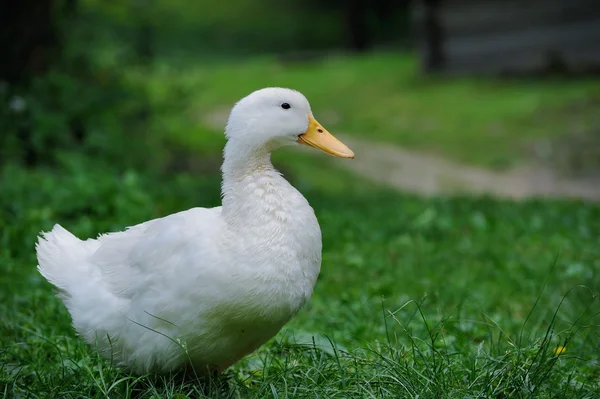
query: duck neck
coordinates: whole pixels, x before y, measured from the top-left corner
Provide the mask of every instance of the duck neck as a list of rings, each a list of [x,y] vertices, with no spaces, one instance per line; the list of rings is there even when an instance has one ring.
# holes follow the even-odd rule
[[[246,224],[251,218],[258,217],[269,208],[269,203],[272,198],[271,194],[280,186],[284,187],[289,185],[271,163],[271,149],[264,147],[250,147],[229,141],[225,147],[224,154],[224,161],[222,167],[222,214],[231,225],[243,220]]]

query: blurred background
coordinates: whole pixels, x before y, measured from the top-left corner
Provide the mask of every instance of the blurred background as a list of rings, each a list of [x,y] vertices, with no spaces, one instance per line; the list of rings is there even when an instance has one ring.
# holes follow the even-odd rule
[[[30,167],[63,164],[74,157],[108,161],[111,165],[158,170],[187,169],[216,170],[226,114],[234,102],[255,89],[275,85],[296,88],[308,96],[316,116],[333,132],[349,139],[358,155],[356,162],[336,165],[395,188],[428,194],[466,192],[511,196],[548,195],[600,198],[600,131],[600,9],[593,0],[536,0],[523,5],[516,1],[423,0],[419,1],[315,1],[233,0],[229,2],[141,0],[119,1],[79,0],[31,0],[16,2],[2,10],[2,47],[5,53],[0,68],[1,127],[0,168],[9,164]]]
[[[598,390],[598,322],[592,321],[570,341],[576,320],[593,320],[600,287],[600,207],[592,202],[600,200],[600,7],[597,0],[368,0],[226,0],[15,0],[3,5],[0,17],[0,320],[0,379],[22,396],[38,396],[52,387],[52,397],[95,397],[98,391],[90,375],[102,382],[107,373],[70,328],[69,315],[36,270],[34,243],[38,234],[59,223],[83,239],[196,206],[208,207],[220,205],[220,170],[226,117],[235,102],[256,89],[275,85],[297,89],[309,97],[316,119],[357,153],[354,161],[337,159],[311,149],[289,148],[274,153],[274,163],[314,206],[323,232],[323,268],[313,299],[288,327],[295,334],[326,342],[329,338],[352,349],[396,337],[400,367],[385,386],[400,390],[389,397],[405,397],[398,382],[412,375],[416,395],[460,392],[457,397],[512,397],[510,392],[525,392],[549,380],[548,397],[579,384],[583,393],[571,397],[592,397]],[[306,379],[270,380],[278,372],[255,374],[260,358],[254,357],[238,368],[244,385],[265,382],[256,397],[270,397],[273,382],[281,392],[294,385],[315,395]],[[449,354],[441,364],[427,346],[412,359],[409,348],[431,341]],[[372,382],[373,392],[380,388],[370,372],[389,368],[374,359],[357,392]],[[316,380],[337,385],[339,363],[332,362],[329,377]],[[568,343],[567,357],[556,363],[556,346]],[[109,372],[124,397],[128,397],[118,372]],[[299,374],[314,367],[301,352]],[[284,351],[273,349],[274,359],[283,359]],[[477,363],[486,351],[489,363]],[[355,375],[353,362],[345,375]]]

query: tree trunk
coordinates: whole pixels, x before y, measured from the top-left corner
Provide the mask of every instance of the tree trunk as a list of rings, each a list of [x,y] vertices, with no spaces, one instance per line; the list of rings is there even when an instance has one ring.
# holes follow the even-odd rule
[[[440,0],[423,0],[423,6],[424,10],[423,19],[423,35],[425,43],[425,52],[424,67],[426,72],[437,71],[442,69],[444,62],[444,48],[443,32],[439,16],[439,10]]]
[[[0,64],[0,79],[10,84],[14,84],[27,81],[30,76],[44,72],[50,66],[58,48],[59,40],[58,30],[53,17],[54,0],[12,0],[3,5],[0,15],[0,25],[2,29],[0,35],[0,47],[3,53],[3,60]]]
[[[370,35],[368,31],[366,18],[367,10],[367,4],[366,0],[351,0],[347,3],[346,14],[346,23],[348,35],[348,45],[351,50],[358,51],[364,51],[370,46]]]

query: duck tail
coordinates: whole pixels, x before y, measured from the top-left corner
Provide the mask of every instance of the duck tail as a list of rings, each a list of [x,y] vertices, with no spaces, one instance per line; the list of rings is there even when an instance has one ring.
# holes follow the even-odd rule
[[[57,288],[61,291],[62,296],[70,297],[70,293],[71,283],[79,277],[81,269],[85,261],[85,254],[82,247],[83,242],[61,226],[56,224],[50,232],[42,232],[36,244],[36,250],[38,262],[37,268],[41,275]]]

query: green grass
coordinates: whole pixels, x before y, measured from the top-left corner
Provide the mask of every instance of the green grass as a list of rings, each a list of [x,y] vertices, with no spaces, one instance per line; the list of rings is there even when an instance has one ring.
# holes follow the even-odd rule
[[[445,198],[424,200],[383,190],[331,168],[320,171],[340,181],[330,189],[321,179],[311,180],[299,168],[291,167],[287,177],[302,190],[316,210],[323,230],[324,252],[322,273],[312,300],[273,341],[228,371],[225,380],[202,382],[179,376],[131,376],[113,367],[78,339],[70,326],[70,317],[47,283],[37,274],[33,245],[37,233],[58,222],[83,238],[193,206],[213,206],[219,203],[219,179],[217,168],[193,175],[183,172],[165,175],[126,171],[89,159],[65,156],[63,165],[55,169],[5,168],[0,178],[0,264],[3,272],[0,281],[0,391],[5,397],[72,398],[95,397],[176,398],[209,397],[272,398],[337,397],[393,398],[536,397],[592,398],[600,388],[598,297],[600,257],[600,206],[574,202],[542,201],[515,203],[487,199]],[[563,344],[567,350],[559,356],[554,351]],[[318,163],[307,170],[318,170]]]
[[[129,71],[128,76],[131,81],[146,88],[148,97],[158,101],[180,101],[181,107],[177,110],[187,112],[188,128],[185,134],[193,134],[215,110],[228,110],[234,102],[254,90],[268,86],[280,86],[296,88],[308,96],[317,118],[333,133],[341,132],[369,140],[382,141],[441,154],[463,162],[498,168],[507,167],[529,158],[536,143],[548,139],[555,140],[584,132],[594,134],[600,127],[597,110],[600,99],[600,84],[594,79],[551,79],[427,78],[419,76],[415,57],[409,54],[376,53],[362,56],[334,56],[323,61],[284,63],[268,57],[229,61],[194,58],[175,65],[171,61]]]

